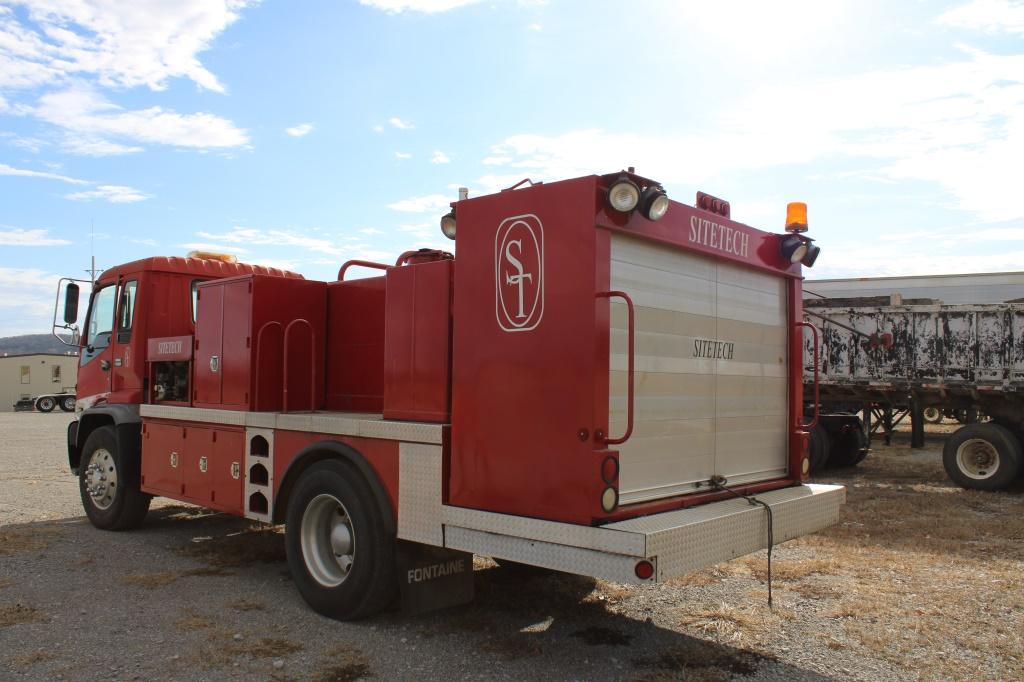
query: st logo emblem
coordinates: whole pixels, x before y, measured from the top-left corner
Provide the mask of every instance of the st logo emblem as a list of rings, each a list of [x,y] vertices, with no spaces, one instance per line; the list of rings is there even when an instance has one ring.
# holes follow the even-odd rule
[[[499,226],[495,238],[495,281],[496,317],[500,328],[507,332],[529,331],[537,327],[543,317],[544,305],[544,246],[543,227],[539,218],[531,213],[504,219]]]

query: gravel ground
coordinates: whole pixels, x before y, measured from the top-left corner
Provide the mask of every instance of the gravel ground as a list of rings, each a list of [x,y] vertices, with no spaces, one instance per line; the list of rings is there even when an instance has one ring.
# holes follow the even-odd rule
[[[987,496],[958,490],[946,482],[938,464],[942,435],[931,435],[928,449],[911,452],[899,438],[892,448],[882,446],[855,472],[823,477],[850,485],[850,502],[837,528],[775,548],[775,610],[767,609],[763,552],[657,586],[637,588],[569,576],[514,577],[483,558],[476,561],[477,598],[471,605],[415,618],[393,613],[360,623],[337,623],[310,612],[290,583],[280,531],[165,500],[156,501],[143,529],[126,534],[95,531],[81,514],[76,480],[67,472],[64,436],[68,414],[0,413],[0,671],[0,679],[260,680],[455,679],[803,680],[1022,679],[1022,658],[1022,497],[1020,491]],[[984,518],[989,530],[944,534],[927,511],[968,509]],[[972,594],[941,609],[948,589]]]

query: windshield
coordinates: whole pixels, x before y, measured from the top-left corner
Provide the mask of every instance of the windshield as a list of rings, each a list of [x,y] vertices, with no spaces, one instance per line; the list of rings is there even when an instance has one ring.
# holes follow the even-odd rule
[[[114,322],[114,318],[116,286],[111,285],[99,290],[94,294],[88,321],[86,345],[96,348],[106,348],[109,344]]]

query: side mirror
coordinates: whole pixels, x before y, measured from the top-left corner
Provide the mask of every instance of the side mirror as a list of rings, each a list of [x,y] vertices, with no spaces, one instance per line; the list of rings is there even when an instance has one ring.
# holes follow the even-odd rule
[[[80,287],[75,282],[69,282],[66,288],[65,293],[64,320],[66,324],[72,325],[78,320],[78,311]]]

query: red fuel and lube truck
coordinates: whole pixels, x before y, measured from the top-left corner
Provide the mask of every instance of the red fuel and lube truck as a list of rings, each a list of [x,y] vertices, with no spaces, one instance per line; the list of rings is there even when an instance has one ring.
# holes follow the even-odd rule
[[[799,205],[792,205],[785,234],[769,234],[731,220],[729,203],[700,193],[694,207],[670,200],[660,184],[629,171],[517,186],[488,196],[458,199],[441,223],[458,256],[435,250],[410,251],[391,264],[350,261],[341,266],[336,281],[325,282],[212,254],[148,258],[107,269],[93,285],[81,345],[76,418],[68,428],[68,452],[88,518],[99,528],[122,531],[142,524],[152,496],[172,498],[269,524],[285,524],[289,566],[302,597],[320,613],[343,619],[366,617],[402,599],[417,610],[458,603],[472,597],[472,554],[632,584],[655,583],[813,531],[834,522],[845,495],[843,487],[807,484],[809,428],[803,416],[801,270],[818,256]],[[78,284],[65,288],[65,325],[77,317]],[[373,276],[351,279],[352,268],[374,268]]]

